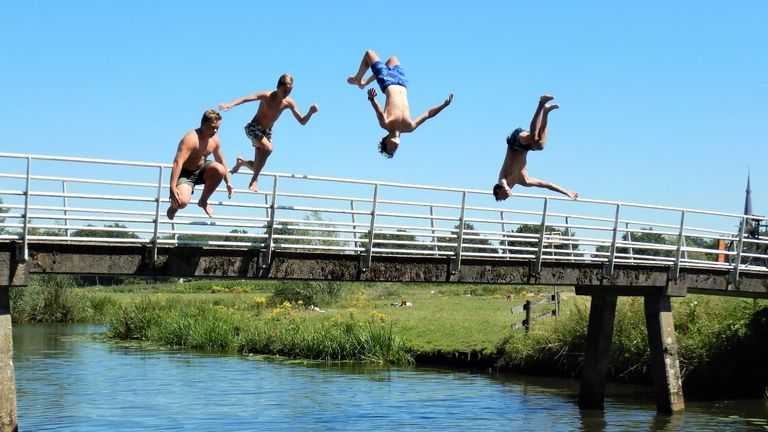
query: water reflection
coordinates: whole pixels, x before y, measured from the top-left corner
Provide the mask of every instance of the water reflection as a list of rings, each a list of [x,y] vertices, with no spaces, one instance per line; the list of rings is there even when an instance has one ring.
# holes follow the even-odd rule
[[[354,363],[331,364],[236,356],[207,356],[168,350],[153,350],[105,342],[102,326],[36,326],[20,325],[13,327],[20,430],[28,430],[239,430],[431,430],[470,427],[489,431],[527,429],[605,431],[620,430],[765,430],[759,421],[746,421],[745,416],[764,420],[766,412],[760,401],[754,401],[754,411],[745,411],[745,405],[689,404],[685,413],[673,416],[657,416],[648,388],[611,386],[605,411],[581,411],[577,409],[578,381],[478,374],[459,371],[419,368],[390,368]]]

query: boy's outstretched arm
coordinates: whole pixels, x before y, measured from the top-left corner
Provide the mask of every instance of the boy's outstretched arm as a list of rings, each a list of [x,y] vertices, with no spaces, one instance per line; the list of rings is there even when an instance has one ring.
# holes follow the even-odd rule
[[[243,103],[249,102],[257,100],[262,100],[269,96],[270,92],[266,91],[261,91],[263,92],[258,92],[251,95],[240,98],[230,103],[221,103],[219,106],[220,110],[227,111],[234,107]]]
[[[306,124],[312,116],[315,113],[319,111],[319,107],[317,104],[313,104],[309,109],[307,115],[303,116],[296,106],[295,102],[292,99],[289,104],[291,111],[298,122],[302,125],[306,125]]]
[[[375,88],[371,88],[367,91],[368,99],[372,105],[377,117],[377,119],[381,128],[386,129],[386,124],[383,111],[381,107],[375,98],[377,95]]]
[[[412,128],[407,132],[411,132],[420,126],[424,122],[428,119],[434,117],[439,113],[452,102],[453,96],[451,92],[446,100],[442,103],[432,108],[423,114],[419,117],[412,123]]]

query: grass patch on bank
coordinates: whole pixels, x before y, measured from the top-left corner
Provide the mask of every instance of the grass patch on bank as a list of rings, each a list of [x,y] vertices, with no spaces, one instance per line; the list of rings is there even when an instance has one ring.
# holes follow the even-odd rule
[[[45,279],[30,287],[11,289],[13,321],[108,322],[111,337],[185,349],[252,354],[273,354],[296,358],[367,361],[395,364],[410,364],[414,357],[449,358],[453,352],[480,352],[485,359],[495,359],[498,370],[568,376],[580,376],[589,312],[589,297],[576,297],[572,290],[561,289],[561,317],[537,322],[530,333],[509,328],[523,316],[510,314],[511,307],[552,294],[552,287],[511,287],[499,285],[356,283],[293,281],[204,281],[170,284],[77,288]],[[762,396],[768,385],[768,344],[768,301],[691,295],[672,301],[681,369],[686,392]],[[650,382],[650,363],[642,298],[621,298],[618,305],[608,374],[611,380]],[[507,293],[516,296],[512,302],[505,299]],[[397,307],[405,300],[411,307]]]

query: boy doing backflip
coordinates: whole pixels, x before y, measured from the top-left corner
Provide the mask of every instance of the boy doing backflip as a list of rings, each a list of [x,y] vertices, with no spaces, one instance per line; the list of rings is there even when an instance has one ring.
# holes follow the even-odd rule
[[[543,150],[546,142],[548,116],[551,111],[560,108],[557,104],[546,105],[555,98],[550,95],[542,95],[530,125],[530,131],[526,131],[521,128],[515,130],[507,137],[507,147],[505,159],[499,175],[498,183],[493,187],[493,194],[497,201],[505,200],[512,194],[511,189],[515,184],[527,187],[541,187],[563,194],[574,200],[578,199],[578,193],[568,191],[557,185],[540,179],[529,177],[527,173],[527,153],[532,150],[536,151]]]
[[[379,142],[379,152],[391,159],[399,146],[401,133],[413,132],[417,128],[426,120],[435,116],[451,103],[453,96],[452,92],[445,101],[424,113],[414,121],[410,116],[407,91],[408,82],[397,58],[392,56],[384,64],[373,50],[368,50],[364,55],[357,73],[347,78],[348,83],[363,89],[375,79],[386,98],[384,110],[375,99],[377,95],[375,88],[369,89],[367,93],[381,128],[385,129],[389,133]],[[372,73],[366,80],[362,79],[369,67]]]
[[[316,104],[311,106],[307,115],[303,116],[298,109],[295,102],[289,95],[293,87],[293,78],[288,74],[283,74],[278,81],[276,90],[258,92],[248,96],[240,98],[230,103],[220,103],[220,109],[227,111],[236,106],[247,102],[260,101],[257,112],[251,121],[244,127],[246,136],[250,139],[255,150],[254,161],[246,160],[238,155],[235,166],[231,169],[232,174],[238,172],[241,166],[246,166],[254,172],[249,184],[249,189],[255,193],[258,189],[258,177],[273,149],[272,138],[272,127],[285,109],[290,109],[296,119],[301,125],[305,125],[320,108]]]

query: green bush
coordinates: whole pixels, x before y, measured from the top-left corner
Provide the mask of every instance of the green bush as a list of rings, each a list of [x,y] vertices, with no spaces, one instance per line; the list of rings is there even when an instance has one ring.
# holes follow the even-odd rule
[[[324,281],[297,281],[295,282],[283,283],[274,288],[273,300],[278,304],[285,302],[295,303],[302,302],[306,305],[312,305],[320,307],[325,307],[337,304],[341,301],[344,284],[338,282]]]
[[[17,322],[75,322],[81,320],[82,314],[76,299],[71,293],[71,288],[75,286],[78,280],[76,276],[62,275],[36,275],[30,277],[29,286],[11,288],[11,309],[12,319]]]

